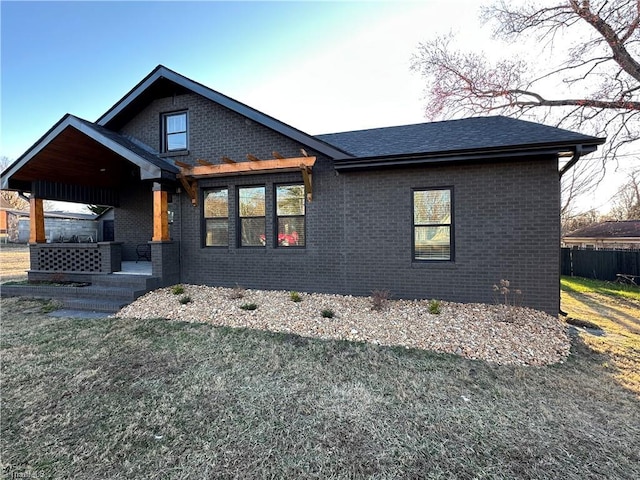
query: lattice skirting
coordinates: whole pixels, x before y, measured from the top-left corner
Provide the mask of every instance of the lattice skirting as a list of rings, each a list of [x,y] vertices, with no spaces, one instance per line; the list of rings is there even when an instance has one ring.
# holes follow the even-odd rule
[[[90,272],[101,272],[102,254],[99,248],[89,248],[85,249],[81,248],[57,248],[55,249],[42,249],[38,251],[38,269],[42,271],[49,271]]]

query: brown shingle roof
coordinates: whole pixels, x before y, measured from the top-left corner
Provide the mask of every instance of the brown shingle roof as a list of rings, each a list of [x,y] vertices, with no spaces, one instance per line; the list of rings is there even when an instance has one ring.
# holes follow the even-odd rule
[[[640,237],[640,220],[630,220],[626,221],[607,221],[581,228],[566,235],[565,238],[585,238],[605,238],[628,237]]]

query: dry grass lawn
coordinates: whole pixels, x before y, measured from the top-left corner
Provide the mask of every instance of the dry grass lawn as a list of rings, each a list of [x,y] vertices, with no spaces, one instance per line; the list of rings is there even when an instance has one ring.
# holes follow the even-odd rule
[[[1,244],[0,247],[0,282],[11,280],[15,280],[26,279],[26,272],[29,268],[29,250],[27,245]]]
[[[589,322],[599,327],[601,331],[590,329],[578,329],[580,340],[594,352],[602,354],[602,364],[620,383],[640,396],[640,288],[620,285],[609,282],[602,282],[580,278],[562,277],[562,308],[573,318]]]
[[[278,478],[589,479],[640,479],[640,402],[635,383],[619,372],[638,367],[637,335],[630,332],[628,323],[604,324],[598,311],[593,321],[602,322],[608,347],[599,346],[586,330],[576,334],[568,362],[543,368],[492,365],[445,354],[343,341],[322,341],[297,336],[156,319],[146,320],[114,319],[93,320],[49,317],[43,311],[47,303],[11,298],[2,300],[2,416],[0,446],[4,478],[99,478],[124,479]],[[563,307],[577,317],[572,303],[587,300],[563,294]]]

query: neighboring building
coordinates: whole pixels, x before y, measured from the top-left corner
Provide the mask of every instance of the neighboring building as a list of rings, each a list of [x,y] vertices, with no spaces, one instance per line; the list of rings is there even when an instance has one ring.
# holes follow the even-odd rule
[[[597,250],[606,249],[624,250],[629,249],[640,249],[640,220],[629,220],[625,221],[607,221],[583,227],[564,236],[562,240],[562,246],[572,248],[593,249]]]
[[[150,245],[153,275],[160,284],[185,283],[367,295],[377,289],[387,289],[397,298],[433,298],[462,302],[492,302],[492,284],[506,278],[523,291],[523,304],[555,314],[559,309],[559,259],[560,221],[559,156],[571,157],[564,172],[582,155],[590,154],[605,140],[552,127],[504,117],[484,117],[312,136],[165,68],[160,65],[94,123],[67,114],[2,175],[2,188],[30,192],[36,213],[42,198],[114,206],[114,243],[102,244],[90,267],[105,273],[119,268],[120,260],[135,260],[140,245]],[[54,272],[60,258],[73,257],[69,264],[75,271],[86,268],[74,252],[43,244],[45,238],[41,220],[31,227],[32,272]]]
[[[14,243],[19,241],[19,230],[18,226],[21,219],[25,217],[28,218],[29,212],[28,210],[15,209],[13,206],[2,197],[0,197],[0,243]]]
[[[95,214],[58,211],[48,211],[44,213],[45,229],[45,235],[47,243],[75,243],[84,242],[91,243],[100,240],[98,236],[98,225]],[[30,231],[30,218],[27,211],[27,215],[20,218],[18,224],[18,234],[17,243],[28,243]]]
[[[101,240],[99,223],[96,215],[89,213],[85,214],[73,212],[55,211],[44,212],[45,236],[48,243],[56,242],[60,243],[81,242],[96,242]],[[30,231],[30,211],[13,209],[4,202],[0,208],[0,236],[2,242],[17,243],[28,243]]]

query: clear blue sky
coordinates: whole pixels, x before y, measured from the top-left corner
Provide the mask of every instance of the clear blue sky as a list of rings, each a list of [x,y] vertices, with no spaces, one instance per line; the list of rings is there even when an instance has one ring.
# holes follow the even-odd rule
[[[346,38],[391,13],[415,7],[415,3],[391,2],[215,2],[23,2],[1,1],[1,121],[0,154],[16,159],[66,112],[94,121],[157,65],[162,64],[225,94],[242,93],[281,72],[301,64],[335,42]]]

